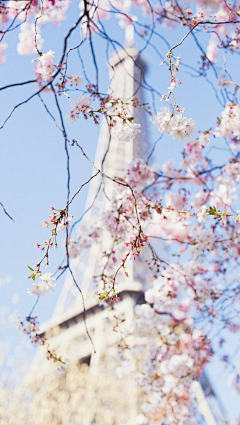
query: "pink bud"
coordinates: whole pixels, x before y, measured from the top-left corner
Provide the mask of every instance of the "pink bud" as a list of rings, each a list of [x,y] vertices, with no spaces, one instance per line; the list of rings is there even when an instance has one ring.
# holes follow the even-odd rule
[[[50,215],[49,214],[49,218],[50,222],[54,222],[56,218],[56,214],[54,213]]]

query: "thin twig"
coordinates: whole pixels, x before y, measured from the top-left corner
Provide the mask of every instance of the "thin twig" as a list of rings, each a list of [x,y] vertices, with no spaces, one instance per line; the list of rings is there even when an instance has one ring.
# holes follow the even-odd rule
[[[0,202],[0,204],[5,214],[14,222],[15,222],[15,221],[6,210],[3,204]]]

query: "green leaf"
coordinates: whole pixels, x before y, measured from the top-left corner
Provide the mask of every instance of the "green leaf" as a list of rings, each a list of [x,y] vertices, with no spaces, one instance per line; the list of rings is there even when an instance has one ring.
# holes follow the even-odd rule
[[[106,291],[105,293],[99,296],[99,300],[105,300],[103,299],[108,298],[108,292]]]
[[[208,210],[208,214],[211,215],[219,216],[220,215],[217,211],[216,207],[214,206],[210,206]]]
[[[32,271],[34,271],[34,269],[33,269],[28,265],[27,267]]]

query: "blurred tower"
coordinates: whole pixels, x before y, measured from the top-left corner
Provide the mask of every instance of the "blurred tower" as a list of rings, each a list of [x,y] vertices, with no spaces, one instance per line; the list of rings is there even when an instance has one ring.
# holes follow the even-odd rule
[[[99,261],[103,252],[108,251],[110,242],[108,234],[103,232],[101,244],[94,244],[77,258],[71,261],[75,278],[81,288],[86,304],[86,318],[87,326],[96,347],[96,353],[93,355],[93,349],[85,330],[82,298],[69,273],[57,303],[52,319],[42,327],[42,332],[46,334],[51,346],[59,353],[66,351],[67,357],[88,364],[92,375],[97,375],[98,369],[107,357],[113,359],[120,334],[113,332],[111,322],[106,316],[106,312],[93,297],[93,277]],[[124,163],[128,163],[137,158],[147,159],[151,149],[148,144],[146,113],[139,107],[134,112],[134,121],[141,124],[142,132],[134,141],[127,143],[120,140],[113,133],[110,138],[108,126],[103,122],[101,129],[94,163],[107,175],[113,177],[123,177]],[[144,77],[146,70],[146,64],[140,57],[137,49],[133,47],[132,29],[129,27],[127,37],[127,46],[114,55],[110,61],[110,79],[109,92],[114,94],[115,98],[120,98],[127,101],[135,96],[143,103],[143,88],[147,86]],[[116,308],[115,316],[130,322],[133,316],[135,305],[144,302],[143,291],[147,272],[139,259],[128,263],[128,278],[122,273],[120,277],[121,285],[117,291],[121,299]],[[113,194],[114,182],[108,179],[104,180],[104,191],[101,186],[101,175],[91,180],[85,209],[87,213],[83,219],[90,220],[98,215],[104,204],[107,209]],[[211,390],[206,398],[204,392],[210,385],[205,377],[204,385],[198,384],[196,394],[204,425],[227,425],[215,395]],[[140,404],[137,391],[133,384],[128,392],[124,384],[124,396],[129,399],[127,420],[123,423],[116,422],[108,423],[112,425],[136,425],[135,420],[138,413]],[[115,373],[116,363],[112,366],[107,360],[107,368]],[[133,115],[133,108],[129,105],[129,115]],[[90,420],[89,424],[98,423]]]

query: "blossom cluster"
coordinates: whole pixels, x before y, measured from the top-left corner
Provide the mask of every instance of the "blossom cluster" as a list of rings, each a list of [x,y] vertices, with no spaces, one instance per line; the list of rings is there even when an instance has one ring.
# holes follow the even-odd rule
[[[52,79],[54,72],[54,57],[55,53],[51,50],[50,50],[46,53],[41,55],[38,59],[39,61],[36,68],[36,73],[41,81],[48,81]]]
[[[195,329],[193,325],[193,319],[189,313],[190,305],[188,299],[178,299],[178,293],[181,289],[181,285],[177,283],[176,278],[178,266],[173,264],[164,272],[164,281],[156,281],[152,287],[146,291],[145,296],[147,304],[137,305],[135,311],[135,322],[133,334],[137,336],[128,354],[125,349],[125,363],[117,370],[123,375],[129,371],[128,363],[132,364],[132,373],[138,386],[143,387],[148,395],[141,407],[144,413],[138,423],[146,424],[158,421],[171,425],[176,423],[183,424],[198,424],[198,419],[194,388],[195,382],[201,376],[204,365],[210,361],[212,354],[209,340],[200,329]],[[195,420],[191,417],[195,411]]]
[[[49,221],[44,221],[42,225],[42,227],[52,227],[51,231],[53,236],[56,236],[58,231],[62,232],[69,228],[69,221],[74,219],[75,217],[73,216],[69,216],[66,210],[56,210],[52,207],[50,207],[50,210],[53,211],[49,216]]]
[[[52,373],[60,373],[60,374],[64,373],[67,367],[69,360],[67,359],[63,359],[56,354],[55,351],[51,350],[45,336],[41,336],[40,333],[39,324],[36,317],[26,317],[25,321],[20,320],[19,325],[19,331],[25,334],[29,337],[31,343],[40,346],[44,346],[47,352],[47,359],[52,360],[57,367]]]
[[[75,87],[79,87],[81,86],[83,82],[83,78],[79,75],[73,75],[69,77],[69,82],[71,86],[75,88]]]
[[[233,135],[235,136],[238,141],[240,137],[240,104],[236,104],[232,102],[228,102],[225,107],[224,111],[222,111],[220,121],[215,133],[216,137],[227,137],[227,138]]]
[[[33,294],[38,296],[42,296],[44,293],[50,291],[48,290],[53,290],[56,285],[56,278],[52,277],[52,273],[45,273],[43,276],[38,273],[35,274],[34,282],[28,290],[28,293],[32,295]]]
[[[39,50],[41,49],[43,44],[43,40],[41,37],[39,27],[35,38],[35,27],[34,23],[27,22],[23,22],[20,26],[20,32],[18,38],[19,38],[19,42],[17,45],[17,50],[19,55],[28,55],[35,54],[36,50],[36,43]],[[46,59],[46,53],[45,56],[45,69],[47,60],[50,62],[50,56],[48,51],[47,57],[48,55],[48,59]],[[40,66],[38,66],[39,72],[40,70]],[[51,59],[54,59],[53,55]]]
[[[171,113],[169,108],[165,107],[160,107],[161,112],[158,112],[153,123],[161,133],[171,135],[174,140],[183,140],[187,137],[191,137],[195,130],[195,122],[190,118],[183,117],[182,113],[178,114],[174,116]]]
[[[49,238],[42,244],[37,243],[35,246],[44,252],[43,257],[37,265],[35,270],[29,266],[28,267],[32,272],[29,278],[33,280],[33,284],[31,286],[28,290],[28,294],[33,294],[39,296],[43,296],[45,292],[48,292],[49,290],[53,290],[56,285],[56,278],[52,276],[52,273],[48,273],[42,274],[40,269],[42,262],[46,259],[45,267],[49,266],[49,251],[53,246],[57,249],[57,236],[58,232],[63,232],[70,227],[68,222],[76,217],[72,216],[69,216],[67,210],[57,210],[53,208],[55,207],[50,207],[50,211],[52,212],[49,216],[49,221],[44,221],[41,227],[51,228],[51,237]]]
[[[115,130],[115,134],[117,135],[120,140],[129,141],[133,140],[140,132],[141,134],[141,129],[140,131],[141,125],[139,124],[134,122],[130,122],[128,121],[125,123],[118,123],[116,126]]]
[[[40,334],[39,324],[36,317],[27,317],[25,321],[20,321],[19,326],[19,331],[27,335],[28,335],[29,339],[30,339],[31,343],[38,345],[42,345],[45,343],[45,339],[40,337],[39,332]]]
[[[126,166],[125,173],[126,182],[128,183],[130,187],[134,189],[135,191],[140,193],[146,186],[151,185],[154,183],[157,178],[155,171],[157,171],[157,164],[149,166],[142,160],[144,159],[135,159],[131,164],[131,165]]]
[[[70,101],[70,113],[68,113],[66,117],[69,122],[74,123],[79,117],[80,113],[81,113],[86,116],[86,115],[91,109],[91,99],[89,95],[84,94],[80,94],[76,101]],[[71,79],[71,83],[72,85],[72,81]]]
[[[114,134],[121,140],[129,142],[135,139],[141,132],[141,125],[133,121],[133,117],[129,116],[128,106],[130,102],[132,107],[145,107],[145,104],[141,105],[138,100],[134,98],[129,102],[125,102],[119,99],[114,99],[111,95],[101,96],[96,90],[96,85],[88,85],[87,90],[88,94],[80,94],[76,101],[69,98],[70,102],[70,111],[66,116],[69,123],[75,123],[82,113],[85,119],[87,119],[89,115],[93,117],[95,124],[99,124],[99,114],[102,114],[108,117],[110,123],[109,126],[114,128]],[[70,76],[68,80],[71,86],[75,88],[82,86],[83,79],[78,75]],[[93,110],[92,103],[92,99],[98,99],[100,104],[96,111]],[[147,112],[151,113],[148,109]]]

